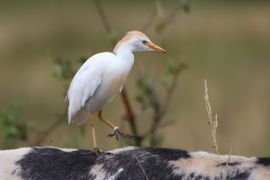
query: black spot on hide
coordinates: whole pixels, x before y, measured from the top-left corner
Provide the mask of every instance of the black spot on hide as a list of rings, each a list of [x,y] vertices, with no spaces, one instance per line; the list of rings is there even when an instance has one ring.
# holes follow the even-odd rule
[[[259,164],[266,166],[270,166],[270,157],[262,157],[258,158],[258,159],[256,163]]]
[[[20,160],[15,163],[20,166],[22,170],[17,174],[24,179],[31,180],[77,180],[75,179],[85,180],[94,179],[89,173],[91,167],[95,164],[96,154],[90,151],[84,150],[79,150],[70,152],[66,152],[58,149],[52,148],[34,148]]]
[[[150,153],[154,155],[158,155],[161,158],[163,158],[167,160],[177,160],[181,158],[190,158],[190,156],[187,151],[174,149],[162,148],[146,148],[142,149],[145,150],[145,151]]]
[[[242,169],[234,169],[228,172],[226,173],[228,173],[226,177],[226,179],[231,180],[248,180],[252,170],[252,168],[244,168]]]
[[[121,180],[142,180],[146,179],[163,180],[177,180],[182,179],[183,175],[181,174],[177,175],[173,173],[175,167],[168,162],[170,161],[177,160],[181,158],[189,158],[190,156],[187,151],[171,149],[161,148],[137,148],[133,150],[125,151],[112,155],[108,155],[101,157],[99,157],[98,161],[99,163],[106,162],[103,167],[107,172],[111,173],[116,172],[120,168],[124,168],[123,172],[118,175],[116,179]]]
[[[224,163],[219,163],[221,164],[217,165],[217,167],[224,166],[236,166],[240,164],[239,162],[222,162]]]

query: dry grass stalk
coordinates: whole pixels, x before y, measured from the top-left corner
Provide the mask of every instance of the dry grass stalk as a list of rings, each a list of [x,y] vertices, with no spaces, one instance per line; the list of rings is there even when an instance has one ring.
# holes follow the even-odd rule
[[[150,180],[149,179],[144,169],[139,161],[139,160],[136,154],[133,154],[133,155],[135,159],[139,165],[139,166],[143,173],[146,179],[146,180]]]
[[[204,82],[204,88],[205,92],[204,96],[205,104],[209,120],[209,122],[208,122],[211,126],[211,133],[213,141],[213,146],[212,146],[218,155],[219,155],[219,148],[217,138],[216,136],[218,124],[218,116],[216,113],[213,119],[213,114],[209,98],[208,90],[208,86],[207,79],[205,79]],[[224,171],[221,172],[221,179],[226,179],[223,175],[227,173],[223,172],[226,171],[231,160],[232,149],[231,148],[228,157],[228,161],[227,159],[226,164]]]
[[[218,155],[219,153],[219,149],[217,140],[216,136],[218,124],[218,117],[216,113],[214,117],[213,118],[213,114],[209,98],[208,89],[207,79],[205,79],[204,82],[204,88],[205,92],[204,96],[205,104],[209,120],[209,122],[208,122],[211,126],[211,133],[213,141],[213,146],[212,146]]]
[[[226,167],[225,165],[227,171],[228,167],[228,166],[231,160],[232,150],[231,148],[228,156],[228,160],[226,162]]]

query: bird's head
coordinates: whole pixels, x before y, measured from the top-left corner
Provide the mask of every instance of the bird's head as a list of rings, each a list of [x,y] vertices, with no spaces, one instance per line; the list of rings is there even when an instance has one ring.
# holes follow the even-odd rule
[[[114,49],[114,52],[117,53],[120,51],[123,51],[124,49],[128,49],[132,51],[132,52],[145,51],[155,51],[165,53],[167,52],[162,48],[151,42],[151,40],[143,33],[139,31],[130,31],[118,42]]]

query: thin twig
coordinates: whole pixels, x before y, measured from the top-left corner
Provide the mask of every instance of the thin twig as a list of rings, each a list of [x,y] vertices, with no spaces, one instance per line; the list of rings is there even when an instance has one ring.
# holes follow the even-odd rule
[[[221,176],[222,180],[225,180],[226,179],[224,175],[224,174],[228,174],[226,172],[228,169],[228,165],[230,162],[231,161],[232,149],[230,149],[230,150],[227,161],[226,162],[225,169],[222,173],[221,171]]]
[[[98,0],[94,0],[96,4],[97,9],[101,19],[105,28],[108,33],[112,32],[112,28],[108,21],[107,16],[106,16],[100,1]]]
[[[165,99],[163,110],[163,114],[165,114],[167,112],[172,96],[175,89],[177,85],[178,78],[180,73],[178,72],[174,74],[172,78],[172,81],[166,93],[167,95]]]
[[[157,32],[161,33],[162,32],[163,32],[174,19],[176,16],[178,12],[181,7],[180,3],[176,3],[178,4],[172,6],[170,13],[166,18],[162,17],[160,18],[160,22],[157,26]]]
[[[228,158],[226,162],[226,171],[228,168],[228,164],[230,163],[231,159],[232,152],[232,148],[231,148],[229,153]]]
[[[154,23],[157,16],[157,12],[155,7],[150,14],[149,18],[147,20],[142,26],[140,29],[140,30],[144,32],[148,30],[153,24]]]
[[[155,5],[158,17],[160,17],[158,18],[162,20],[163,18],[164,20],[165,14],[163,7],[161,3],[161,0],[155,0]]]

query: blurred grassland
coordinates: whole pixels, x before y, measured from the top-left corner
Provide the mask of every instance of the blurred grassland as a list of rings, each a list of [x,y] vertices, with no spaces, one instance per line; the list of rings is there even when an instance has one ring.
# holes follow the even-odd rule
[[[167,118],[176,119],[176,124],[163,129],[165,140],[162,146],[181,148],[191,150],[211,150],[211,143],[210,128],[207,123],[207,117],[203,99],[203,79],[208,78],[210,98],[214,111],[218,113],[219,118],[218,139],[221,153],[228,153],[231,147],[234,154],[253,155],[262,155],[270,152],[270,26],[270,3],[264,1],[206,1],[192,1],[190,14],[179,13],[177,18],[165,31],[162,37],[169,56],[175,59],[185,57],[188,61],[189,69],[180,77],[178,87],[174,95]],[[45,1],[39,2],[33,1],[0,1],[0,108],[7,108],[10,101],[15,98],[23,103],[22,119],[35,121],[38,127],[45,127],[55,118],[55,114],[64,111],[65,107],[63,91],[63,85],[57,80],[52,77],[53,65],[52,60],[58,57],[62,57],[76,60],[82,56],[89,56],[94,53],[102,51],[108,51],[112,49],[105,31],[92,1]],[[121,35],[127,31],[140,28],[153,9],[153,1],[102,1],[115,30]],[[142,71],[153,77],[155,67],[164,67],[165,62],[160,61],[160,54],[150,53],[139,53],[135,55],[137,60],[126,87],[134,100],[135,88],[134,82],[137,72]],[[45,145],[64,146],[63,141],[77,141],[78,133],[76,126],[68,126],[64,124],[50,135]],[[119,97],[116,97],[114,101],[105,107],[105,116],[118,124],[124,110]],[[98,142],[102,148],[110,148],[119,146],[116,141],[104,138],[111,130],[98,123]],[[160,40],[154,30],[150,29],[147,33],[154,42],[158,44]],[[84,137],[83,146],[88,149],[90,138]],[[148,123],[147,118],[139,122],[142,129]],[[168,2],[164,7],[170,7]]]

